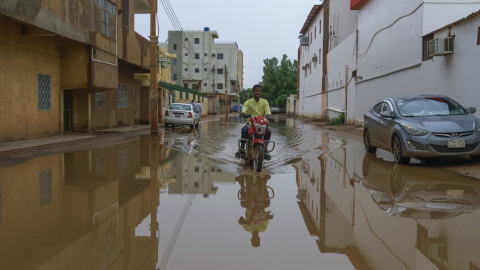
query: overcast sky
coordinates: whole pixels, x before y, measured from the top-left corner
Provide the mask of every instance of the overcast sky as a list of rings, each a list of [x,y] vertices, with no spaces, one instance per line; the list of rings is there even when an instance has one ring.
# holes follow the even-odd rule
[[[276,57],[280,59],[285,53],[292,62],[297,58],[297,51],[299,44],[298,35],[313,5],[323,2],[319,0],[205,0],[201,1],[189,0],[158,0],[158,4],[159,42],[166,42],[169,30],[176,30],[169,18],[162,3],[174,10],[177,19],[184,31],[191,30],[202,30],[207,27],[218,32],[219,38],[215,42],[230,41],[237,42],[239,49],[243,51],[244,57],[244,88],[250,88],[255,84],[262,81],[263,70],[263,59]],[[135,31],[149,40],[150,31],[150,15],[135,15]]]

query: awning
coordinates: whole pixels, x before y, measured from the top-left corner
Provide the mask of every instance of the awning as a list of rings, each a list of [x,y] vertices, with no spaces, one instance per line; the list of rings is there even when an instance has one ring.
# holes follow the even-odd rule
[[[199,96],[203,97],[207,97],[206,93],[204,93],[188,88],[183,87],[176,85],[171,84],[164,82],[160,82],[160,86],[163,88],[171,90],[183,92],[188,93]]]

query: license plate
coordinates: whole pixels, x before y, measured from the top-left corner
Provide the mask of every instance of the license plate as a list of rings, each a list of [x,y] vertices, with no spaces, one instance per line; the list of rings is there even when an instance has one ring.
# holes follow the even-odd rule
[[[465,148],[465,140],[448,140],[447,143],[447,148]]]
[[[451,189],[447,189],[446,191],[446,195],[447,197],[456,198],[463,198],[464,190],[457,190]]]
[[[182,115],[180,114],[175,114],[176,119],[177,118],[181,118]]]

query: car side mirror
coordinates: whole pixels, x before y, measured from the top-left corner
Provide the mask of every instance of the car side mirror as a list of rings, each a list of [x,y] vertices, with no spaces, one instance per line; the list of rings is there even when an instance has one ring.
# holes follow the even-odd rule
[[[384,118],[392,118],[394,117],[394,113],[391,111],[382,111],[381,113],[380,111],[380,116]]]
[[[476,108],[474,107],[468,107],[467,110],[468,111],[473,114],[474,113],[476,112]]]

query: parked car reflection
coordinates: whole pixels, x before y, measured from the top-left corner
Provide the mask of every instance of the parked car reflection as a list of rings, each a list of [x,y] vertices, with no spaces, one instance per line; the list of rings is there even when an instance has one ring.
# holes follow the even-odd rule
[[[480,207],[480,181],[473,178],[456,174],[446,171],[428,167],[416,166],[407,166],[386,161],[371,153],[366,153],[363,160],[363,184],[368,190],[376,204],[387,214],[396,216],[407,217],[418,219],[441,219],[450,218],[463,213],[469,213]]]

